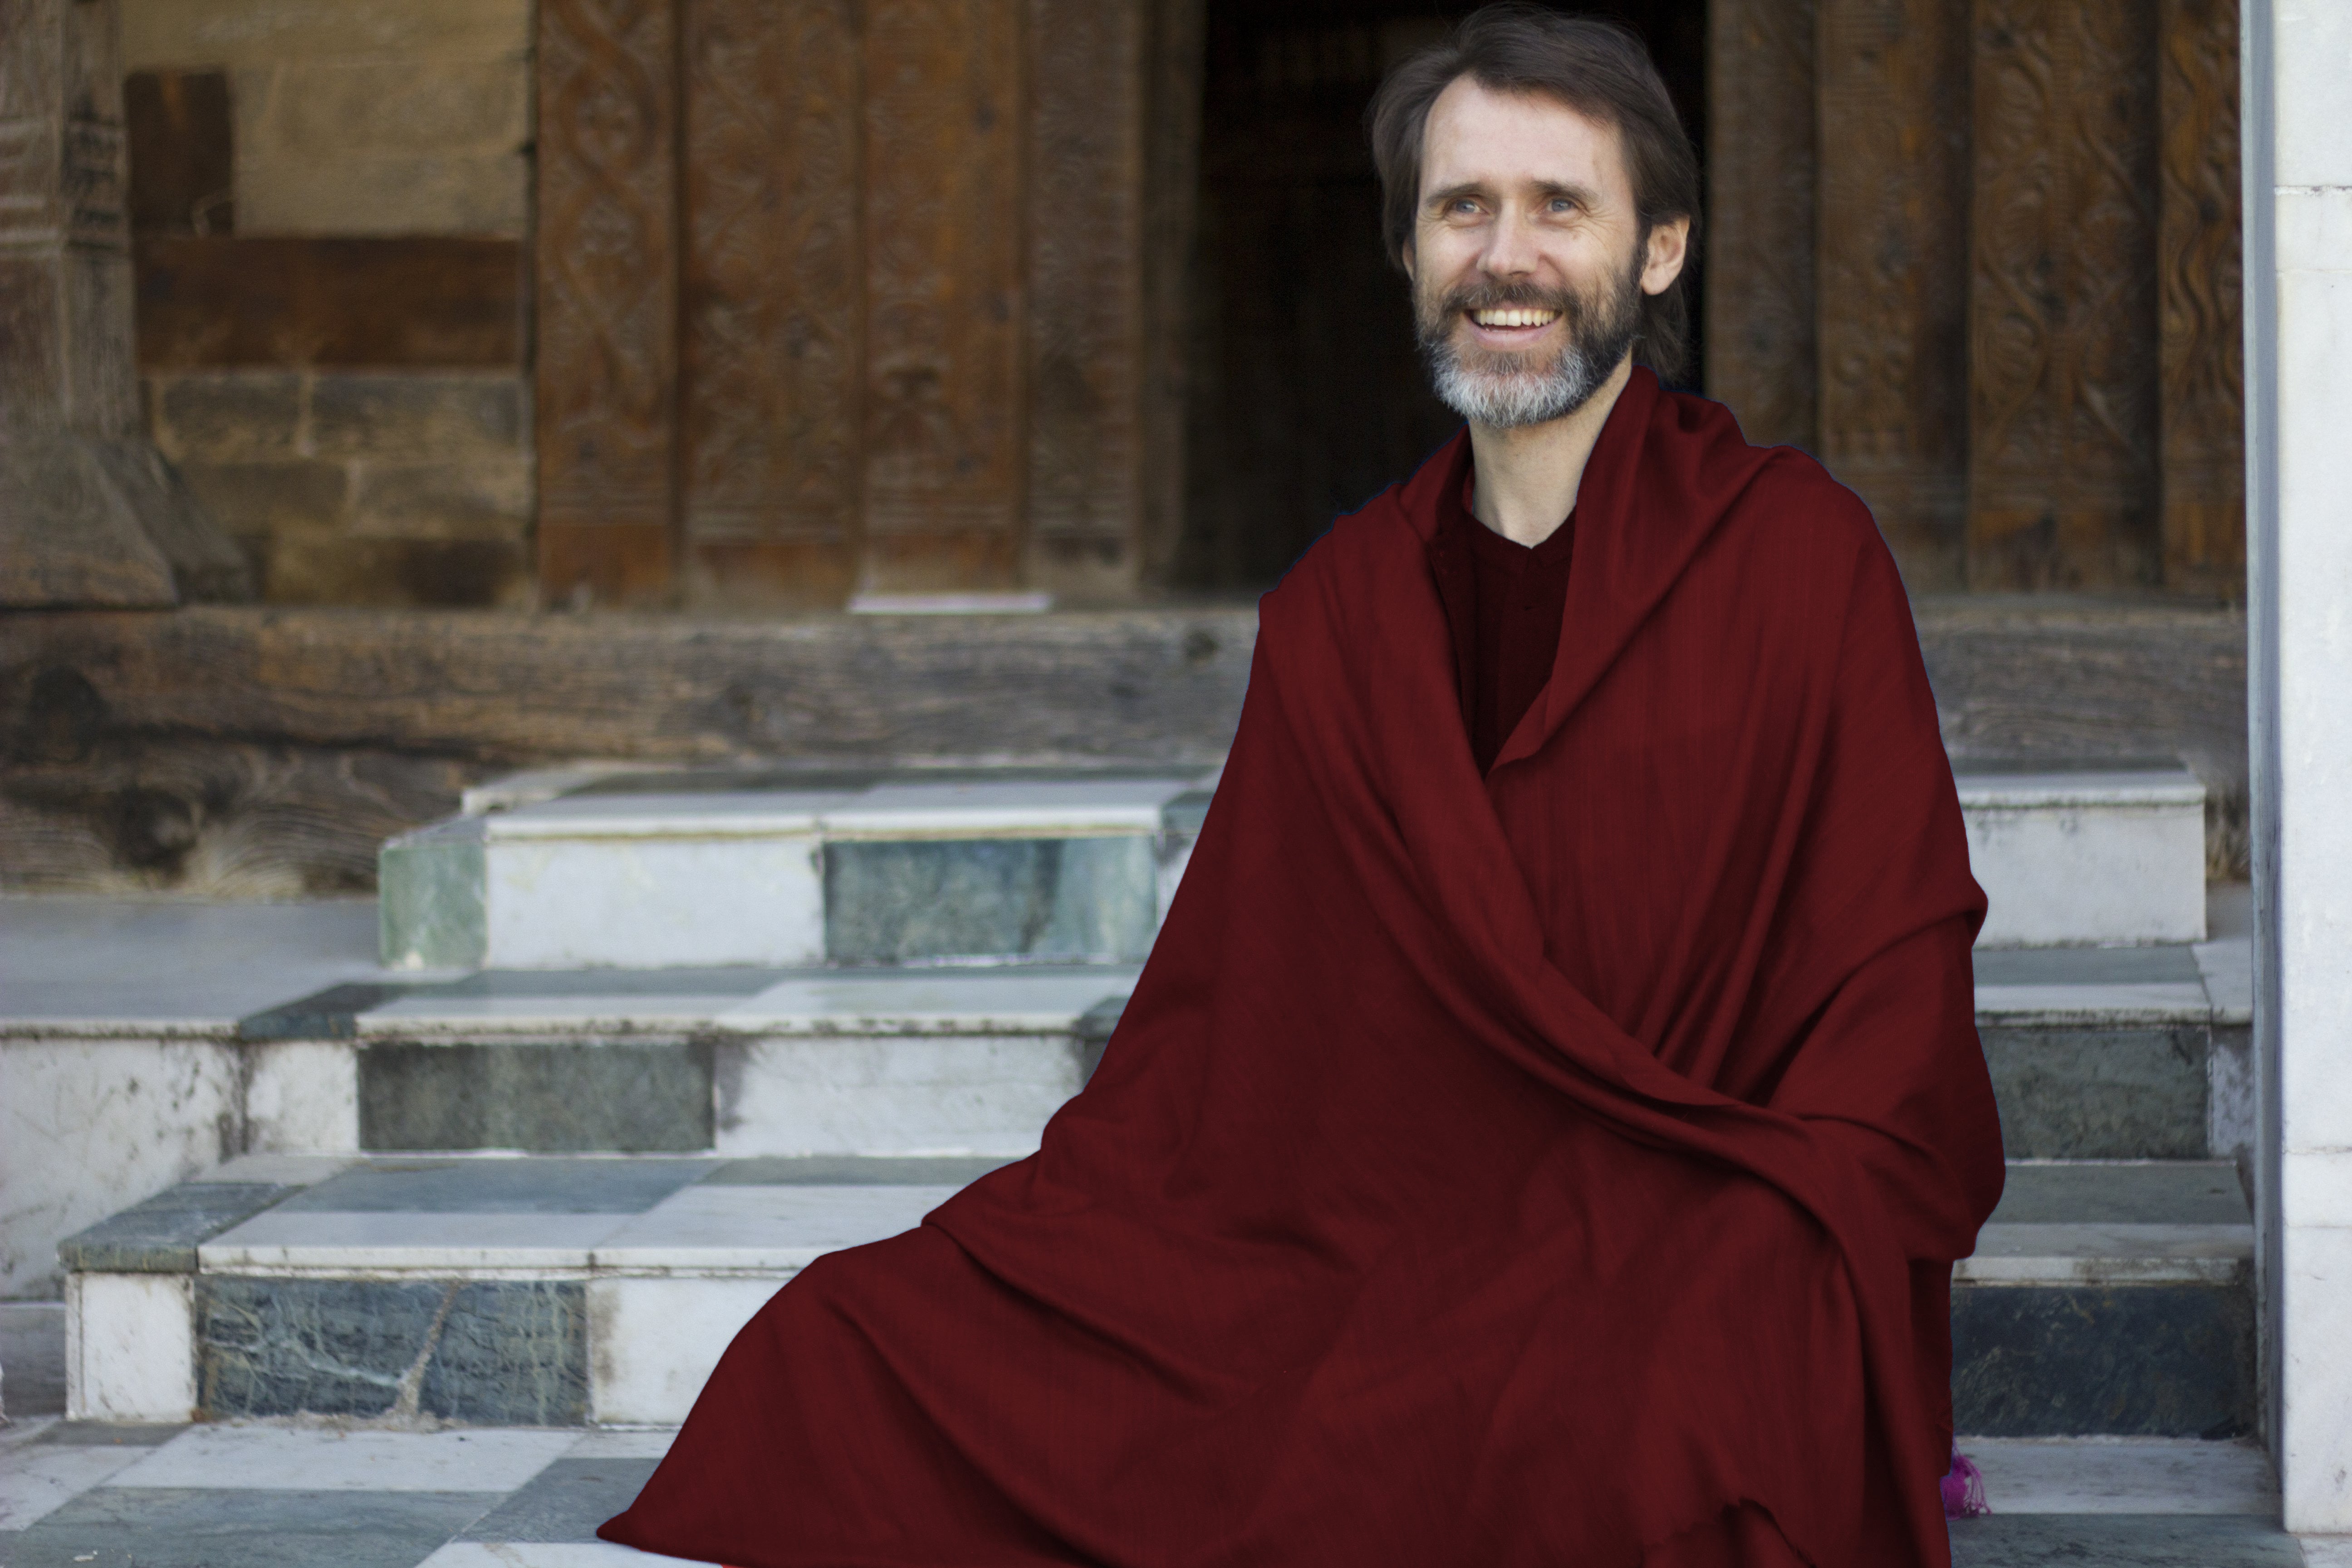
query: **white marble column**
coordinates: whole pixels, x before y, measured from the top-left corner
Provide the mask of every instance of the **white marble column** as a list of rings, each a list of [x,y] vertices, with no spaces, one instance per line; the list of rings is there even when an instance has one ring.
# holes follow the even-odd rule
[[[2289,1530],[2352,1533],[2352,0],[2244,0],[2243,26],[2251,710],[2256,834],[2257,1035],[2264,1068],[2264,1139],[2257,1187],[2262,1226],[2266,1384]]]

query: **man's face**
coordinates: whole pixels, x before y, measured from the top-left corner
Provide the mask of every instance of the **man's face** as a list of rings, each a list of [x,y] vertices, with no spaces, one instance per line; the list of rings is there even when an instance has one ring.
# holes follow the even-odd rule
[[[1618,132],[1544,96],[1496,94],[1466,77],[1451,83],[1433,104],[1424,129],[1420,198],[1408,266],[1412,279],[1419,339],[1441,398],[1469,420],[1505,429],[1559,418],[1582,406],[1622,363],[1640,327],[1640,293],[1663,291],[1681,270],[1685,225],[1663,226],[1644,242]]]

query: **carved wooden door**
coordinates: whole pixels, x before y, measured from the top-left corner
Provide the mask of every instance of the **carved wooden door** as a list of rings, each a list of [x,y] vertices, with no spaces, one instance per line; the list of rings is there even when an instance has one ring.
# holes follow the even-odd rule
[[[1739,412],[1752,439],[1803,444],[1870,501],[1914,591],[2152,588],[2234,598],[2243,593],[2234,0],[1714,0],[1708,330],[1710,389]]]
[[[1132,593],[1146,538],[1144,265],[1140,182],[1147,0],[541,0],[538,368],[542,589],[557,602],[838,605],[853,592],[1045,588],[1108,598]]]

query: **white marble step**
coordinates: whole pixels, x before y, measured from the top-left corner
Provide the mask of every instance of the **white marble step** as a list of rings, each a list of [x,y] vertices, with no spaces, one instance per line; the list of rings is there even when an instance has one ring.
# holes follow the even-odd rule
[[[685,788],[701,775],[638,771],[604,777],[577,769],[529,775],[468,792],[469,813],[389,842],[381,858],[383,962],[397,966],[555,968],[927,961],[1141,960],[1181,876],[1214,777],[809,777],[784,783],[718,774],[713,788]],[[2203,786],[2178,770],[1963,773],[1958,780],[1973,867],[1992,904],[1979,943],[1990,948],[2196,942],[2205,937]]]
[[[998,1161],[984,1159],[300,1159],[279,1156],[234,1162],[66,1242],[69,1412],[84,1418],[154,1421],[297,1415],[378,1415],[452,1310],[466,1313],[467,1363],[426,1382],[427,1414],[481,1425],[677,1422],[730,1338],[776,1289],[823,1254],[899,1235]],[[2227,1167],[2021,1167],[2004,1206],[2028,1222],[1988,1226],[1979,1255],[1955,1268],[1956,1395],[1964,1419],[1979,1411],[2028,1433],[2108,1404],[2115,1363],[2166,1387],[2129,1419],[2159,1423],[2189,1407],[2204,1431],[2236,1417],[2252,1369],[2169,1363],[2107,1340],[2165,1324],[2193,1339],[2247,1290],[2252,1237]],[[2033,1350],[2054,1334],[2068,1336],[2066,1354]]]

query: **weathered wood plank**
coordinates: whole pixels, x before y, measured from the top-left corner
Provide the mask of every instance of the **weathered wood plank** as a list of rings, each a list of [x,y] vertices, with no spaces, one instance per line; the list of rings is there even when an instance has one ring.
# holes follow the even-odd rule
[[[1971,226],[1969,585],[1977,591],[2153,585],[2162,570],[2157,504],[2156,162],[2156,39],[2151,0],[2084,0],[2060,8],[2011,0],[1975,0],[1973,71],[1975,151]]]
[[[1968,400],[1968,0],[1821,0],[1815,29],[1820,186],[1816,214],[1819,456],[1869,503],[1915,595],[1963,586]]]
[[[1709,124],[1706,296],[1706,393],[1731,408],[1751,443],[1814,446],[1817,433],[1815,310],[1816,98],[1814,78],[1815,0],[1717,0],[1708,7],[1710,79],[1714,85]]]
[[[536,396],[542,591],[553,601],[658,602],[670,589],[674,542],[677,375],[677,18],[674,0],[545,0],[539,7]]]
[[[163,613],[40,613],[0,619],[0,887],[144,888],[256,896],[363,888],[381,838],[454,809],[459,788],[504,769],[593,757],[692,764],[1213,764],[1229,743],[1247,679],[1256,613],[1245,606],[1007,617],[820,617],[772,622],[698,622],[651,616],[202,609]],[[2245,625],[2242,614],[2182,606],[2125,607],[2055,597],[1926,599],[1916,611],[1948,743],[1958,757],[2079,762],[2100,757],[2180,756],[2208,782],[2213,864],[2244,875]]]

